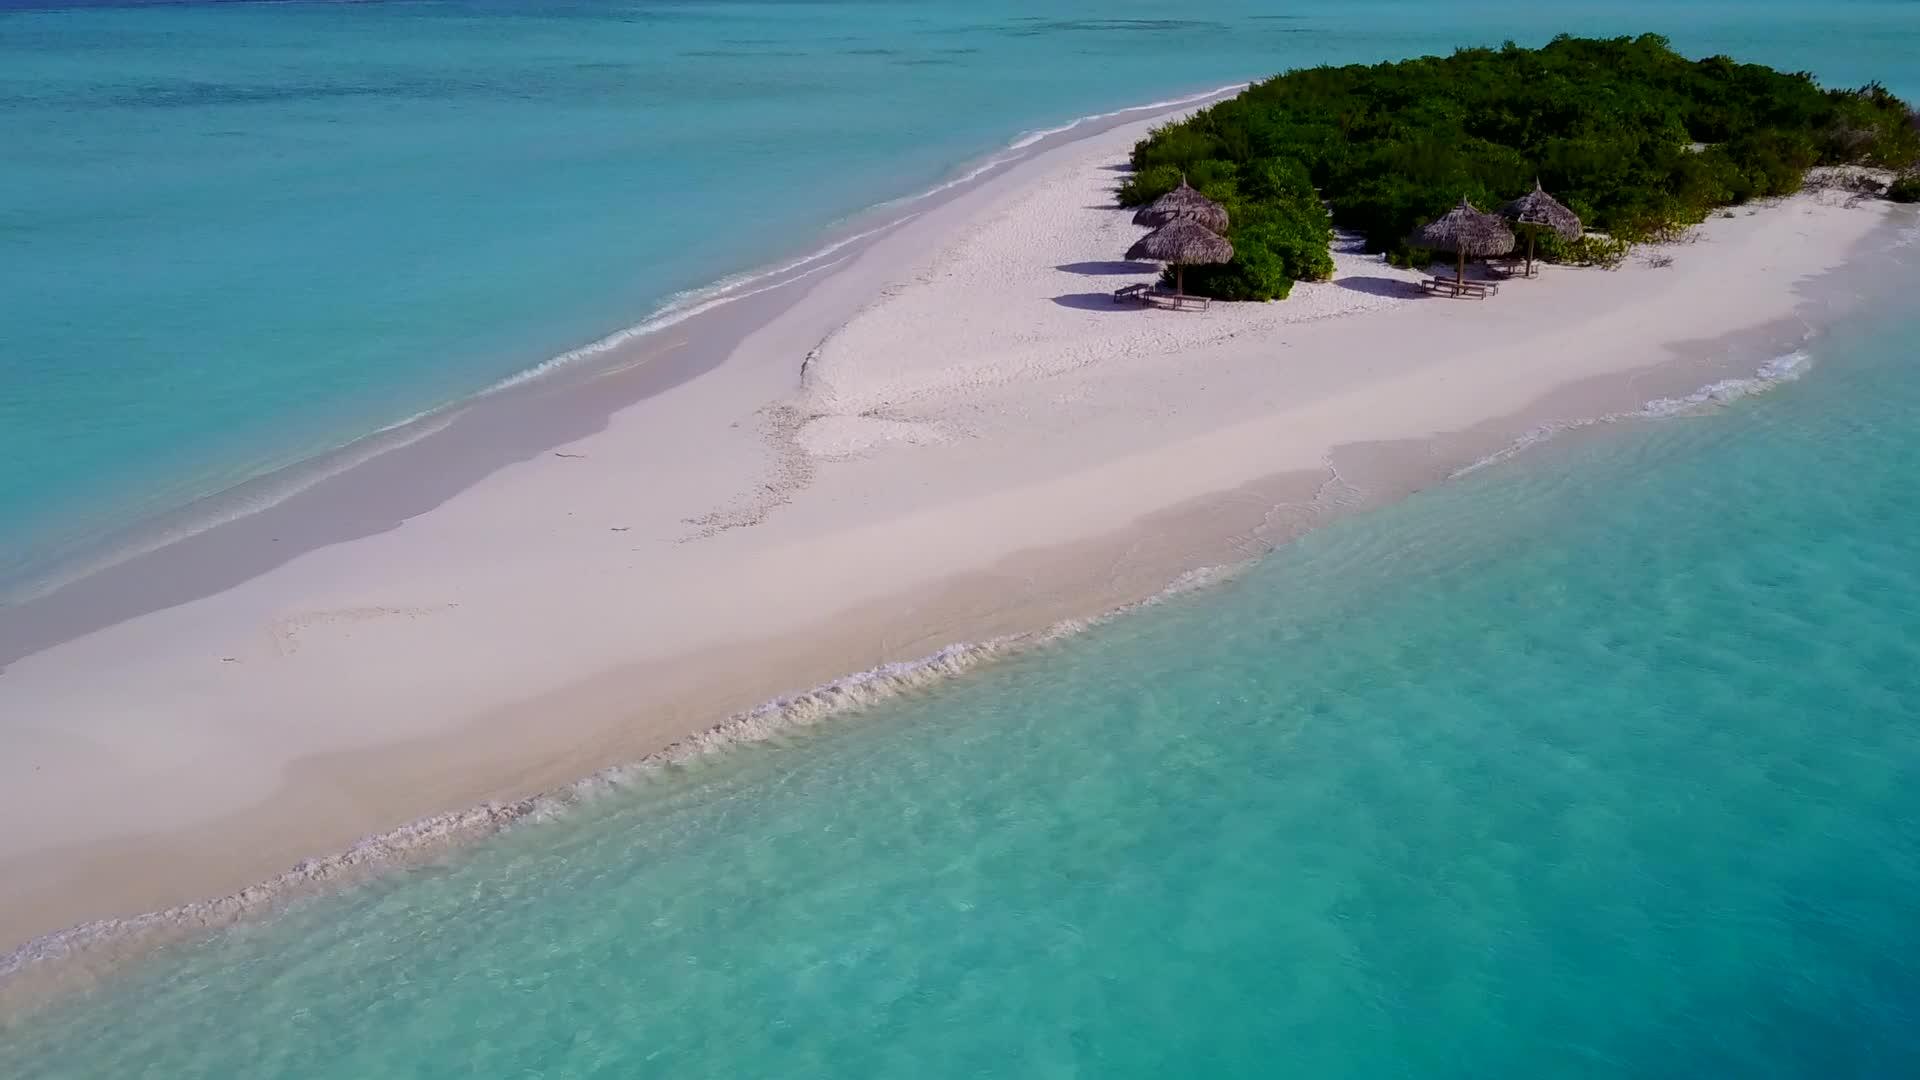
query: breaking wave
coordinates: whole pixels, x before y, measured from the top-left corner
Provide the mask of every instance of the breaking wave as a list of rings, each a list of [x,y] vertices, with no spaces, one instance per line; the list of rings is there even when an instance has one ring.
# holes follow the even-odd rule
[[[337,854],[305,859],[275,877],[228,895],[132,917],[96,920],[35,939],[0,958],[0,1016],[24,1010],[64,992],[90,985],[154,948],[269,915],[294,901],[361,884],[380,875],[426,864],[519,825],[555,820],[591,799],[624,790],[664,768],[737,747],[761,742],[936,685],[995,661],[1053,644],[1138,610],[1220,583],[1246,565],[1206,566],[1181,574],[1155,595],[1092,617],[1064,619],[1039,630],[949,645],[919,659],[883,664],[757,706],[635,761],[609,767],[563,787],[516,800],[495,802],[429,817],[363,839]]]
[[[1597,425],[1695,415],[1725,406],[1735,401],[1772,390],[1779,385],[1799,379],[1811,366],[1811,357],[1805,350],[1796,350],[1768,360],[1750,377],[1726,379],[1709,384],[1684,397],[1652,399],[1636,409],[1576,420],[1557,421],[1533,428],[1505,447],[1451,473],[1450,477],[1457,478],[1509,459],[1532,447],[1567,432]]]

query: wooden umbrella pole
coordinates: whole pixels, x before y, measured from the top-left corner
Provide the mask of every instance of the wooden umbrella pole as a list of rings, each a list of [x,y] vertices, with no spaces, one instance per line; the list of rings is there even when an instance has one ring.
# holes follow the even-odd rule
[[[1184,268],[1183,264],[1175,264],[1176,278],[1176,296],[1184,296],[1184,283],[1183,278]]]
[[[1529,243],[1526,267],[1526,275],[1529,279],[1532,275],[1536,238],[1538,229],[1529,227],[1527,231]]]
[[[1456,279],[1456,284],[1464,284],[1464,264],[1466,255],[1465,246],[1463,243],[1459,248],[1458,253],[1458,261]]]

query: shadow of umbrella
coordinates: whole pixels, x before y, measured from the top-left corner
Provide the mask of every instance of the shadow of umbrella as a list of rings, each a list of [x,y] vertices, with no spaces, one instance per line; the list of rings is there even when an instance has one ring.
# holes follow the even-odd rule
[[[1120,313],[1129,313],[1143,310],[1139,305],[1116,303],[1114,296],[1111,292],[1093,292],[1089,293],[1065,294],[1051,298],[1053,303],[1060,306],[1078,310]]]
[[[1416,283],[1397,278],[1373,276],[1357,276],[1336,279],[1334,283],[1341,288],[1369,295],[1403,298],[1420,297],[1427,295]]]
[[[1084,261],[1057,265],[1055,269],[1067,272],[1092,276],[1097,275],[1158,274],[1159,266],[1155,263],[1135,261]]]

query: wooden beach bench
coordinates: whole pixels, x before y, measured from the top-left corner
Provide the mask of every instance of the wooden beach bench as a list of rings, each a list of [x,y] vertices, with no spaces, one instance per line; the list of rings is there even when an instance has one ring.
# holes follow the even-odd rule
[[[1419,283],[1424,290],[1436,294],[1445,293],[1455,297],[1468,296],[1478,299],[1483,299],[1498,292],[1498,283],[1471,280],[1459,281],[1450,277],[1436,277],[1423,280]]]
[[[1134,302],[1146,306],[1150,305],[1175,310],[1209,310],[1210,298],[1197,296],[1179,295],[1166,292],[1153,285],[1142,283],[1137,283],[1114,290],[1114,303]]]

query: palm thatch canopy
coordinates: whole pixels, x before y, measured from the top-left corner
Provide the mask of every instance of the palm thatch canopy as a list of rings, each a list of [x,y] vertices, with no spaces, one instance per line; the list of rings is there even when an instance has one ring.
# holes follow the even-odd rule
[[[1565,239],[1572,240],[1582,236],[1582,223],[1576,214],[1544,191],[1537,180],[1532,192],[1507,204],[1501,211],[1502,216],[1517,225],[1551,230]]]
[[[1506,254],[1515,247],[1515,235],[1505,221],[1498,216],[1477,210],[1463,198],[1458,206],[1441,217],[1416,231],[1410,242],[1415,246],[1458,253],[1462,256],[1482,257]]]
[[[1126,253],[1126,259],[1158,261],[1176,265],[1225,263],[1233,257],[1233,248],[1227,240],[1192,219],[1178,218],[1140,239]]]
[[[1415,246],[1458,253],[1456,281],[1464,281],[1466,259],[1470,256],[1482,257],[1506,254],[1515,246],[1514,234],[1502,217],[1477,210],[1463,197],[1459,205],[1445,215],[1416,231],[1410,241]]]
[[[1147,260],[1167,263],[1175,269],[1177,292],[1184,294],[1183,268],[1188,265],[1227,263],[1234,255],[1231,243],[1192,219],[1183,217],[1173,219],[1135,243],[1126,253],[1127,260]]]
[[[1224,207],[1200,194],[1197,190],[1188,185],[1184,179],[1179,185],[1136,213],[1132,221],[1139,226],[1159,227],[1179,218],[1188,218],[1196,221],[1213,232],[1223,233],[1228,226],[1228,214]]]
[[[1536,237],[1541,230],[1550,230],[1566,240],[1577,240],[1583,233],[1582,223],[1577,215],[1544,191],[1537,178],[1533,192],[1507,204],[1501,211],[1502,215],[1524,231],[1528,239],[1527,262],[1527,275],[1532,276]]]

